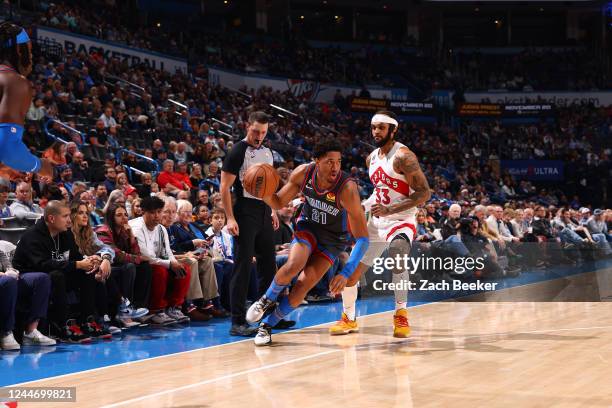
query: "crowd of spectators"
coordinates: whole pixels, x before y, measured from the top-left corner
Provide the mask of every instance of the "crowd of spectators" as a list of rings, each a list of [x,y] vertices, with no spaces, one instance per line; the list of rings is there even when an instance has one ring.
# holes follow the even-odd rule
[[[0,284],[2,348],[19,348],[11,332],[15,327],[22,344],[52,345],[51,335],[62,340],[83,343],[144,324],[165,325],[227,317],[227,284],[232,272],[232,239],[223,229],[225,215],[219,191],[221,163],[234,142],[245,136],[248,113],[256,109],[272,112],[271,103],[297,113],[297,117],[276,111],[267,136],[282,183],[296,166],[311,160],[311,148],[324,137],[337,137],[346,148],[342,159],[346,170],[357,180],[364,199],[372,190],[365,167],[365,158],[372,149],[368,117],[354,116],[346,108],[345,96],[338,94],[334,104],[314,104],[268,88],[232,90],[208,83],[205,66],[196,66],[192,73],[167,73],[142,66],[130,67],[117,60],[105,62],[100,55],[80,53],[52,61],[38,53],[31,77],[34,97],[27,118],[24,141],[31,150],[56,162],[55,180],[42,180],[35,175],[21,174],[0,182],[0,211],[3,221],[2,235]],[[442,123],[424,126],[403,120],[399,136],[418,156],[433,192],[432,199],[420,212],[416,250],[448,253],[455,256],[476,255],[488,259],[484,269],[470,271],[470,276],[497,277],[516,274],[523,269],[610,255],[611,211],[599,209],[609,203],[606,181],[610,175],[610,148],[605,142],[610,127],[608,110],[575,106],[564,109],[555,123],[509,126],[494,122],[469,123],[460,128]],[[498,167],[500,158],[554,158],[569,162],[565,185],[546,185],[512,178]],[[280,210],[281,227],[277,232],[277,261],[284,262],[292,235],[295,206]],[[311,293],[307,301],[329,300],[325,283],[339,269],[345,257],[340,257],[325,279]],[[249,298],[258,298],[253,286]],[[38,331],[39,320],[47,323]],[[24,316],[15,310],[29,310]]]
[[[425,48],[407,47],[403,44],[367,45],[347,48],[339,45],[315,46],[305,39],[294,36],[282,39],[258,35],[247,36],[238,32],[214,32],[197,29],[197,21],[191,30],[189,23],[178,28],[171,25],[143,24],[131,17],[135,11],[126,3],[113,0],[97,0],[86,7],[75,1],[39,2],[35,8],[39,14],[36,23],[135,47],[154,50],[174,55],[189,56],[190,63],[203,63],[251,73],[258,73],[330,83],[338,83],[362,86],[375,84],[387,86],[408,87],[415,91],[427,94],[434,89],[486,90],[491,89],[514,91],[553,90],[604,90],[611,84],[597,50],[593,52],[585,47],[555,48],[528,48],[509,54],[490,54],[450,49],[437,54]],[[186,35],[179,35],[179,28]]]
[[[440,205],[435,199],[417,212],[417,236],[413,254],[417,256],[423,254],[434,257],[483,258],[483,264],[459,271],[427,270],[427,279],[461,276],[468,279],[512,277],[517,276],[523,271],[562,265],[576,266],[582,262],[611,257],[611,243],[612,211],[599,209],[592,210],[584,207],[575,210],[552,205],[548,206],[536,204],[518,207],[509,202],[505,206],[473,204],[462,205],[458,203]]]

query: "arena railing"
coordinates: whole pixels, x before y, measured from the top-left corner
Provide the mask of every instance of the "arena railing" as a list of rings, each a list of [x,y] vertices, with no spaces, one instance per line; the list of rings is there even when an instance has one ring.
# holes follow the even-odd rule
[[[70,132],[74,132],[78,134],[83,141],[85,135],[80,131],[58,120],[50,118],[44,123],[44,131],[48,138],[67,144],[69,142],[62,138],[51,133],[49,126],[50,124],[55,123],[59,124],[62,127],[70,131]],[[77,146],[80,146],[84,143],[78,144],[77,142]]]
[[[133,155],[137,158],[143,160],[148,163],[152,164],[154,170],[149,172],[155,177],[159,172],[159,164],[153,159],[138,153],[131,151],[127,149],[121,149],[116,152],[117,163],[121,164],[127,169],[128,173],[128,179],[132,180],[132,172],[136,173],[140,175],[145,174],[146,172],[131,166],[123,165],[123,159],[124,155]]]

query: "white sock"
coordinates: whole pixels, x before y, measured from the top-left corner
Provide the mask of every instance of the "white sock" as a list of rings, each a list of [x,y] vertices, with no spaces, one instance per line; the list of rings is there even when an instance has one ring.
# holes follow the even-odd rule
[[[408,293],[407,289],[398,290],[400,289],[394,289],[395,303],[395,312],[401,309],[405,309],[407,306],[407,297]],[[404,270],[403,272],[398,274],[392,272],[392,282],[395,284],[399,283],[403,281],[406,286],[409,279],[409,275],[408,272]]]
[[[356,301],[358,294],[358,290],[357,285],[350,287],[346,286],[342,292],[343,311],[347,316],[349,320],[355,320],[356,316]]]

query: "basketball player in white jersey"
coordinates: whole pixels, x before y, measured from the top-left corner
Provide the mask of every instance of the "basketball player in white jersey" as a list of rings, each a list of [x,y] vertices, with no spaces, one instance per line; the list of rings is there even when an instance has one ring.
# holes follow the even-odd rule
[[[354,272],[346,281],[346,285],[342,291],[343,307],[342,318],[330,328],[330,335],[346,334],[358,331],[355,306],[357,295],[357,284],[362,274],[373,265],[374,259],[381,256],[385,249],[388,249],[388,257],[395,259],[396,255],[403,256],[409,254],[412,242],[416,236],[416,218],[417,206],[421,205],[429,199],[431,194],[427,180],[421,169],[416,155],[404,145],[394,140],[398,127],[398,122],[394,113],[386,111],[378,111],[371,120],[371,131],[377,148],[368,157],[366,161],[370,178],[374,186],[374,193],[363,204],[371,214],[368,224],[368,230],[370,243],[369,248]],[[407,309],[407,290],[395,290],[394,337],[407,337],[410,333]],[[397,264],[392,271],[392,282],[396,283],[408,280],[409,274],[407,270],[399,269]]]

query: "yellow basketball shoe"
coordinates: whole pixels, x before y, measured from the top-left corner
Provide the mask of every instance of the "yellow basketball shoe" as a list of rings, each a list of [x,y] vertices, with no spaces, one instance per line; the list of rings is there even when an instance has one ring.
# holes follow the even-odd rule
[[[342,318],[329,328],[330,335],[343,335],[359,331],[358,325],[356,320],[350,320],[347,315],[343,311]]]
[[[408,321],[408,312],[406,308],[400,309],[395,312],[394,317],[394,331],[393,336],[399,338],[405,338],[409,337],[410,333],[410,327]]]

